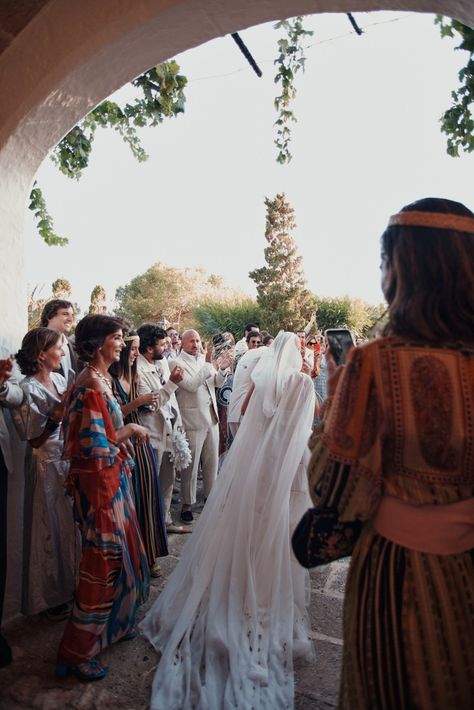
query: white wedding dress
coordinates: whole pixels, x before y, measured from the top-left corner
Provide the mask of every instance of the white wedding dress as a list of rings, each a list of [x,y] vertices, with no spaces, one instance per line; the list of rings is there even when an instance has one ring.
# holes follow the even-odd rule
[[[292,530],[311,503],[307,490],[305,459],[314,411],[314,391],[311,377],[302,374],[298,340],[294,334],[281,332],[252,375],[255,389],[237,434],[201,516],[167,585],[140,625],[141,630],[161,654],[153,683],[151,703],[152,710],[228,710],[274,710],[293,707],[294,695],[293,657],[312,658],[313,650],[306,610],[309,588],[307,573],[292,556],[290,541]]]

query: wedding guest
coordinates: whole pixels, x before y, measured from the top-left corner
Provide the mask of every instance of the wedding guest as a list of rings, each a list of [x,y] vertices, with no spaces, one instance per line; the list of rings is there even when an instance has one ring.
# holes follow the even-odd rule
[[[211,363],[206,362],[201,352],[201,340],[198,331],[188,329],[182,335],[182,351],[176,362],[181,369],[183,376],[176,394],[186,433],[188,437],[192,458],[191,464],[181,472],[181,485],[182,501],[181,520],[186,523],[193,522],[192,506],[196,501],[196,492],[198,468],[201,461],[204,492],[204,499],[208,497],[217,474],[219,437],[218,416],[215,389],[224,385],[232,359],[230,353],[225,353],[216,362],[217,368]]]
[[[179,356],[179,354],[181,347],[181,340],[178,332],[175,328],[171,327],[166,330],[167,335],[171,340],[171,350],[164,355],[169,359],[174,359]]]
[[[64,420],[65,456],[70,462],[68,488],[74,500],[75,512],[82,534],[82,554],[72,616],[67,623],[58,652],[57,677],[64,677],[70,672],[83,681],[93,681],[104,677],[109,670],[96,657],[102,650],[116,641],[134,639],[137,607],[148,597],[149,579],[148,564],[139,529],[129,483],[134,466],[128,452],[129,439],[133,436],[138,446],[149,438],[145,428],[135,423],[124,424],[120,407],[113,393],[113,385],[108,371],[113,362],[119,362],[123,346],[123,323],[119,318],[103,315],[87,315],[78,324],[75,335],[78,355],[87,365],[79,375],[69,394]]]
[[[303,360],[307,365],[309,369],[309,373],[313,372],[315,362],[314,361],[314,351],[306,346],[306,341],[307,335],[305,330],[301,330],[296,333],[300,341],[301,355],[302,353]]]
[[[11,436],[7,426],[5,409],[12,409],[20,406],[23,400],[24,395],[13,374],[13,355],[0,360],[0,631],[2,621],[7,568],[7,512],[8,476],[13,472],[13,457]],[[12,659],[11,649],[5,638],[0,634],[0,668],[9,664]]]
[[[150,442],[147,441],[141,444],[134,444],[135,456],[135,465],[132,479],[136,511],[152,577],[161,576],[161,569],[157,558],[168,555],[167,535],[164,522],[163,505],[158,474],[156,454]],[[139,376],[137,370],[137,361],[140,339],[136,331],[129,331],[124,338],[125,346],[121,352],[119,362],[112,364],[109,371],[113,378],[114,392],[121,407],[125,423],[139,423],[139,408],[156,404],[159,397],[158,393],[150,392],[139,394]]]
[[[444,199],[428,198],[411,203],[391,218],[382,238],[382,288],[388,303],[387,336],[351,350],[346,365],[339,368],[331,384],[322,435],[312,438],[313,454],[309,470],[310,488],[315,506],[304,517],[294,536],[294,550],[307,567],[353,552],[345,594],[343,663],[339,708],[354,710],[373,708],[417,708],[471,710],[474,691],[474,470],[472,455],[474,442],[474,214],[460,203]]]
[[[55,330],[61,334],[61,342],[64,353],[58,370],[65,378],[69,385],[81,369],[77,356],[74,345],[69,336],[74,323],[75,317],[73,304],[67,300],[57,299],[53,299],[44,306],[41,316],[41,325]]]
[[[63,399],[66,389],[66,379],[57,372],[64,354],[62,336],[55,330],[42,327],[33,329],[26,334],[16,355],[16,360],[22,373],[27,377],[19,384],[24,393],[24,400],[20,411],[23,436],[29,443],[25,464],[25,470],[22,602],[22,612],[26,615],[33,615],[46,610],[49,619],[60,620],[69,616],[74,592],[79,553],[77,531],[74,520],[71,501],[65,494],[64,484],[68,473],[68,465],[62,458],[64,442],[60,425],[63,411]]]
[[[228,425],[232,439],[236,436],[241,421],[242,415],[241,411],[242,405],[251,386],[252,382],[251,376],[255,367],[262,357],[267,355],[269,351],[267,347],[263,348],[255,348],[244,353],[240,359],[233,376],[233,385],[228,408],[227,417]]]
[[[250,350],[258,348],[262,345],[262,339],[260,333],[253,331],[248,334],[246,339],[247,345],[247,349]]]
[[[244,331],[243,336],[235,345],[235,349],[234,354],[237,359],[246,352],[248,348],[247,339],[249,333],[253,331],[259,333],[259,326],[255,323],[249,323],[244,326]]]
[[[166,334],[161,328],[153,324],[144,324],[138,328],[139,341],[139,354],[137,360],[137,369],[139,376],[139,395],[154,395],[154,401],[140,410],[139,420],[149,431],[151,444],[154,448],[158,464],[159,476],[162,491],[165,523],[168,533],[187,534],[191,529],[173,522],[171,515],[171,503],[176,474],[175,464],[173,460],[174,440],[182,426],[181,416],[176,396],[177,387],[183,376],[182,369],[172,361],[173,367],[171,373],[167,361],[164,357]]]

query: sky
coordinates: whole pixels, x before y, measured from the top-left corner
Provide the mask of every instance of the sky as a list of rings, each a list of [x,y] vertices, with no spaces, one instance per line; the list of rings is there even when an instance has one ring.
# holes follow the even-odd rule
[[[70,239],[68,247],[47,247],[36,233],[30,211],[26,220],[26,268],[30,292],[36,285],[43,296],[49,295],[51,283],[60,276],[72,282],[72,299],[85,311],[94,285],[104,285],[112,309],[116,290],[158,261],[174,267],[200,267],[224,277],[227,286],[256,295],[247,272],[264,264],[265,199],[283,191],[295,211],[297,226],[294,233],[310,290],[321,296],[348,296],[381,303],[379,241],[389,216],[408,203],[425,196],[451,197],[474,209],[473,183],[474,154],[454,159],[446,155],[446,138],[440,131],[439,118],[450,104],[450,92],[458,86],[457,73],[466,60],[466,52],[455,52],[453,39],[442,39],[431,15],[380,12],[354,14],[365,34],[357,37],[344,14],[306,17],[305,28],[315,31],[306,41],[306,71],[296,77],[297,95],[293,108],[299,122],[292,126],[291,163],[282,166],[276,163],[274,96],[276,41],[283,34],[268,23],[239,33],[264,73],[259,80],[228,35],[175,57],[188,79],[186,114],[139,133],[150,160],[140,164],[113,130],[98,130],[90,163],[79,182],[68,179],[46,158],[37,175],[58,233]],[[128,86],[113,95],[116,100],[132,96]]]

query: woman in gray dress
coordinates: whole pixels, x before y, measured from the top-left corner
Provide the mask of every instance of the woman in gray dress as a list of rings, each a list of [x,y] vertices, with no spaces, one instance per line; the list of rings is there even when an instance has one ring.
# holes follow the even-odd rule
[[[20,385],[26,395],[20,410],[23,437],[29,442],[25,463],[24,533],[22,612],[29,616],[46,610],[49,618],[58,620],[68,615],[75,587],[76,568],[78,561],[78,535],[73,516],[72,504],[64,488],[64,481],[69,465],[62,460],[63,442],[60,424],[63,410],[62,399],[66,389],[66,380],[57,371],[63,357],[62,340],[58,332],[41,326],[28,332],[16,357],[21,372],[26,376]]]

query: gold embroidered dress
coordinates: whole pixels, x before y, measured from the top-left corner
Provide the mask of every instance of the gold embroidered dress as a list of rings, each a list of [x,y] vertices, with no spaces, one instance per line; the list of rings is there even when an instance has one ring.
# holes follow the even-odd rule
[[[309,469],[310,489],[314,504],[337,508],[340,521],[362,520],[366,523],[354,550],[347,583],[344,614],[344,655],[339,707],[348,710],[471,710],[474,702],[474,549],[458,554],[429,554],[400,546],[376,533],[371,522],[382,496],[388,494],[413,505],[454,503],[474,497],[474,349],[423,346],[392,337],[381,339],[352,351],[329,409],[321,439],[313,439],[313,454]]]

